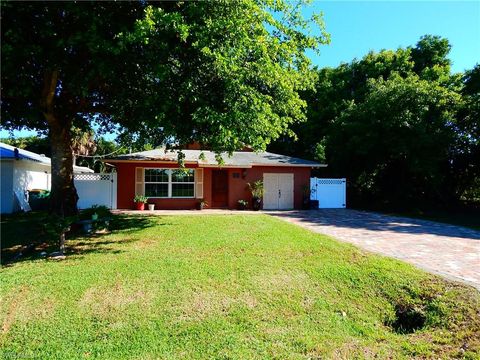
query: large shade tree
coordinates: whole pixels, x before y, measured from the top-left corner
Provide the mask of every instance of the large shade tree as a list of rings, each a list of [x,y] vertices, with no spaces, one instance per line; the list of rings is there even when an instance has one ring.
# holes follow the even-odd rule
[[[52,211],[63,216],[77,213],[77,195],[73,184],[72,125],[79,128],[98,127],[103,131],[118,130],[122,140],[157,144],[170,142],[181,143],[197,141],[217,151],[232,151],[246,144],[257,150],[264,149],[270,141],[288,132],[289,124],[304,119],[304,102],[298,93],[312,86],[308,59],[304,52],[328,41],[320,16],[305,20],[301,15],[303,3],[243,0],[232,2],[104,2],[18,3],[2,2],[2,125],[8,129],[29,128],[48,133],[51,143],[52,169]],[[307,36],[307,28],[314,22],[321,30]]]

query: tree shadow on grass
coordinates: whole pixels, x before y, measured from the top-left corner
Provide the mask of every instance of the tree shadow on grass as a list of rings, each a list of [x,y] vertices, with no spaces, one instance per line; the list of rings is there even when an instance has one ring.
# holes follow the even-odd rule
[[[46,257],[41,255],[43,251],[48,254],[58,250],[58,241],[49,237],[44,228],[44,224],[47,214],[43,212],[31,212],[2,217],[1,224],[1,265],[11,265],[16,262],[37,260]],[[66,255],[83,255],[91,253],[118,253],[122,252],[118,245],[131,243],[141,239],[131,236],[137,232],[147,228],[155,226],[171,225],[167,223],[160,223],[153,217],[112,214],[107,231],[90,234],[83,234],[80,227],[73,226],[71,231],[66,235]],[[125,237],[108,238],[109,234],[121,234]]]
[[[125,251],[117,247],[120,245],[132,243],[137,241],[139,239],[128,238],[130,239],[114,240],[96,241],[92,239],[92,241],[80,241],[67,243],[66,256],[75,255],[76,260],[77,259],[89,254],[93,253],[102,254],[117,254]]]

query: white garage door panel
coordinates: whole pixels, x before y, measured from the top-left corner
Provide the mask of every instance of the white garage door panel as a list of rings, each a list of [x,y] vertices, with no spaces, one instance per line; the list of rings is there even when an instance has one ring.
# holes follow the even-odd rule
[[[278,209],[278,179],[276,174],[264,174],[264,189],[263,208],[267,210]]]
[[[280,191],[279,204],[279,209],[293,209],[293,195],[294,183],[293,174],[279,174],[279,187]]]
[[[290,173],[282,174],[268,173],[270,174],[264,174],[264,190],[263,208],[267,210],[279,210],[292,209],[294,204],[294,175]]]

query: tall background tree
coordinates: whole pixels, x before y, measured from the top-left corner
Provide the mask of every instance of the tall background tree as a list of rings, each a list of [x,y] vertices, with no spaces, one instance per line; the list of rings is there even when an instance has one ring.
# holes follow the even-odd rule
[[[84,129],[95,125],[106,132],[115,128],[121,133],[120,140],[157,144],[172,142],[176,144],[198,141],[217,151],[232,151],[246,144],[257,150],[264,149],[271,140],[289,132],[288,125],[304,119],[305,102],[298,94],[314,85],[305,51],[328,41],[321,18],[304,19],[301,14],[303,2],[294,5],[284,2],[243,0],[232,2],[127,2],[113,3],[103,2],[19,3],[1,2],[2,20],[2,125],[9,129],[29,128],[48,134],[51,144],[52,170],[52,212],[66,216],[77,212],[77,197],[73,182],[73,156],[72,127]],[[307,30],[313,23],[320,28],[319,36],[309,36]]]
[[[479,200],[480,184],[479,123],[480,85],[479,66],[462,74],[452,74],[448,57],[451,47],[447,39],[436,36],[425,35],[413,47],[369,53],[361,59],[332,68],[318,69],[315,89],[303,92],[302,96],[308,103],[307,121],[293,125],[292,130],[298,135],[298,141],[283,136],[269,146],[271,150],[327,162],[330,167],[318,173],[322,176],[348,177],[349,203],[354,206],[367,207],[375,206],[386,209],[409,209],[447,206],[456,204],[461,200]]]

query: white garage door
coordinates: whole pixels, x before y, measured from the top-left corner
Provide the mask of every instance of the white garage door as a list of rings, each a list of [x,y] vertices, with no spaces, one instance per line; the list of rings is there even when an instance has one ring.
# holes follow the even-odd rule
[[[267,210],[278,210],[293,209],[294,203],[294,175],[290,173],[282,174],[268,173],[264,175],[264,189],[263,208]]]
[[[329,178],[311,178],[311,182],[310,186],[311,190],[311,200],[319,200],[319,208],[346,208],[346,179],[344,178],[337,179]]]

